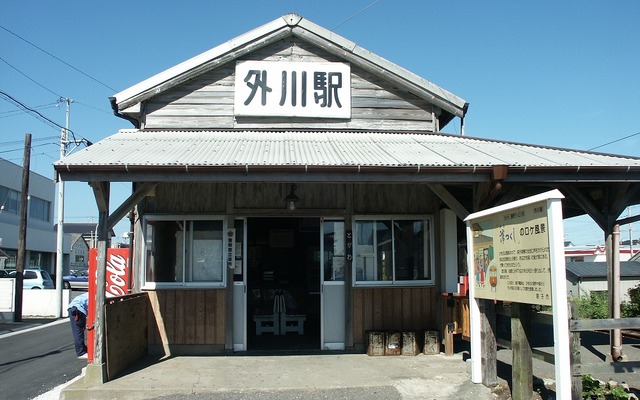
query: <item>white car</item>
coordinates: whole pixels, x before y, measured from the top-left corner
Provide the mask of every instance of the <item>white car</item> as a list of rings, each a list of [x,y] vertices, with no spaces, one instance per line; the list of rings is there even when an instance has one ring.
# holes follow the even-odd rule
[[[47,271],[39,269],[25,269],[23,273],[23,289],[54,289],[54,284],[50,276]],[[10,277],[15,277],[15,271],[10,274],[9,278]]]

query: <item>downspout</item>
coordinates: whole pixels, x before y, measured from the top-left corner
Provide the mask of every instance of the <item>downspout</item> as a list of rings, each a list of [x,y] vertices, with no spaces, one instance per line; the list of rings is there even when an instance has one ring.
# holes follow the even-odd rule
[[[118,117],[126,120],[132,123],[136,129],[140,129],[140,121],[134,118],[128,116],[120,112],[117,105],[115,97],[109,97],[110,102],[113,112],[114,115]]]
[[[469,103],[465,103],[463,107],[463,114],[461,117],[461,136],[465,136],[465,124],[464,126],[465,117],[469,107]]]

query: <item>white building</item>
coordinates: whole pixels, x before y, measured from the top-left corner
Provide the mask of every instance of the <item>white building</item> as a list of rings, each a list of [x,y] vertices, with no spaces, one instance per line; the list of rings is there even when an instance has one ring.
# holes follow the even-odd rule
[[[55,218],[54,208],[55,194],[55,182],[51,179],[30,171],[29,188],[25,268],[41,268],[54,275],[56,260],[56,246],[57,240],[53,222]],[[6,258],[0,268],[9,269],[16,267],[20,219],[20,211],[23,167],[0,158],[0,213],[0,250],[6,254]],[[63,254],[69,255],[69,241],[66,236],[63,248]]]

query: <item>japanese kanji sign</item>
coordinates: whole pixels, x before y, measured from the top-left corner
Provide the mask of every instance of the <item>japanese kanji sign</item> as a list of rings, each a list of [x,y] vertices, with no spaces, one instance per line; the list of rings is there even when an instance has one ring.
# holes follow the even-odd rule
[[[290,62],[256,61],[238,61],[236,65],[234,111],[235,116],[279,116],[329,118],[351,118],[351,96],[350,65],[342,63]]]
[[[471,220],[473,265],[472,275],[476,298],[480,298],[509,301],[530,304],[551,305],[551,272],[547,210],[546,202],[539,202],[500,212],[487,217]]]

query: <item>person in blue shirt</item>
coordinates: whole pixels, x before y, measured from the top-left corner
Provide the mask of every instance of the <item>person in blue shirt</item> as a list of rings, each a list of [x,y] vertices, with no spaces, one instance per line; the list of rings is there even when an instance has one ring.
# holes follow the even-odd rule
[[[80,358],[87,358],[87,347],[85,343],[85,334],[88,310],[88,293],[84,293],[76,297],[68,304],[68,311],[71,324],[76,355]]]

